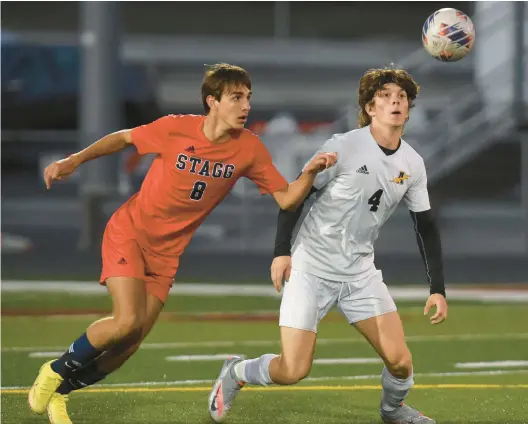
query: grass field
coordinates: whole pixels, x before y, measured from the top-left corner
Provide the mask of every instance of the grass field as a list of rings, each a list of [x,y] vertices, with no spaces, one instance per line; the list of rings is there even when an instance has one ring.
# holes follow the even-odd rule
[[[279,350],[277,319],[279,299],[262,297],[206,297],[183,296],[170,298],[165,312],[139,352],[122,368],[99,385],[72,394],[68,405],[73,423],[154,424],[208,423],[207,398],[212,381],[217,375],[222,359],[190,360],[193,355],[214,355],[241,354],[251,357]],[[528,361],[528,304],[485,304],[451,301],[449,320],[442,325],[432,326],[424,316],[422,303],[398,303],[414,360],[416,385],[407,401],[442,424],[485,423],[528,423],[528,366],[522,363],[497,366],[482,364],[477,368],[461,368],[460,363],[498,361]],[[2,424],[47,423],[47,417],[31,414],[26,403],[27,390],[46,356],[62,350],[96,318],[109,310],[110,302],[105,296],[37,293],[2,293]],[[346,364],[325,364],[315,363],[308,379],[293,387],[246,387],[239,396],[227,423],[358,423],[380,423],[377,411],[380,396],[379,375],[382,365],[378,363]],[[376,358],[370,346],[333,311],[320,325],[316,359]],[[187,356],[178,360],[166,360],[172,356]]]

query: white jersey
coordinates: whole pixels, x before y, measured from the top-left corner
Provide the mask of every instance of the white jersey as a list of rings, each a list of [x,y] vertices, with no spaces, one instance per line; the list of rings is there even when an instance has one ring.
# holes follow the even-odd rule
[[[408,208],[412,211],[418,212],[430,209],[426,174],[423,158],[408,144],[402,140],[399,148],[393,155],[386,155],[372,137],[369,126],[343,134],[334,135],[318,152],[336,152],[338,156],[336,165],[318,174],[313,185],[318,189],[316,197],[299,230],[292,251],[292,267],[333,281],[350,282],[363,280],[375,271],[373,246],[381,227],[393,212],[402,198],[406,201]]]

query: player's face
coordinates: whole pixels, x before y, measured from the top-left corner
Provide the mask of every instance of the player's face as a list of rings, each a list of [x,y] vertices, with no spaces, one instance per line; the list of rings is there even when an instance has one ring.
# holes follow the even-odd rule
[[[219,102],[216,102],[217,110],[216,109],[217,117],[226,123],[231,129],[242,129],[246,124],[249,112],[251,108],[250,106],[251,92],[246,86],[237,86],[235,87],[231,87],[224,92]]]
[[[376,93],[373,104],[371,106],[368,112],[374,121],[375,119],[379,124],[395,127],[403,127],[409,116],[409,106],[407,94],[401,87],[393,83],[389,83],[384,85],[382,89]]]

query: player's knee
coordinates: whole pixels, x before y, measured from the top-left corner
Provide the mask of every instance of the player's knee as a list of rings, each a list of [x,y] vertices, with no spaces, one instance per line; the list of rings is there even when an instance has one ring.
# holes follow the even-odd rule
[[[412,358],[411,354],[408,350],[398,354],[388,359],[386,365],[390,373],[395,377],[405,379],[409,377],[412,373]]]
[[[282,369],[283,384],[295,384],[303,379],[307,377],[310,372],[311,368],[311,363],[306,363],[298,362],[294,364],[285,364],[281,367]]]
[[[130,342],[130,345],[133,345],[141,340],[143,332],[143,318],[139,315],[132,315],[124,317],[118,317],[116,320],[115,336],[116,340],[121,341],[126,340]]]

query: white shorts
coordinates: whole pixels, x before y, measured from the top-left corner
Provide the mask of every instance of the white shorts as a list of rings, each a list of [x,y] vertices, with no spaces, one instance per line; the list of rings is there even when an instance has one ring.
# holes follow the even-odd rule
[[[378,271],[364,280],[352,283],[331,281],[299,270],[292,270],[290,278],[285,284],[281,303],[279,325],[287,327],[317,332],[318,323],[335,304],[350,324],[397,310],[396,306],[386,286],[383,281],[381,271]]]

